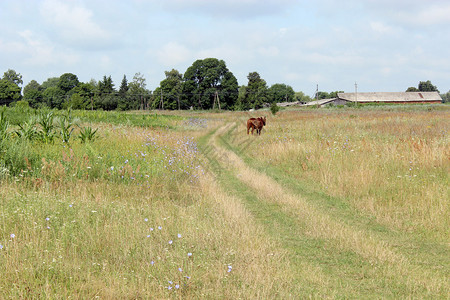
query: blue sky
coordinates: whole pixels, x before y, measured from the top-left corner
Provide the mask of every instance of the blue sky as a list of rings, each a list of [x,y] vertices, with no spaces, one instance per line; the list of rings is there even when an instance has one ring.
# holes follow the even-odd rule
[[[92,78],[98,80],[111,75],[117,88],[125,74],[130,82],[136,72],[140,72],[146,79],[148,89],[154,90],[165,77],[164,72],[175,68],[182,73],[196,60],[211,57],[223,59],[241,86],[248,83],[247,74],[257,71],[268,84],[283,83],[312,96],[318,83],[320,91],[354,91],[356,81],[360,92],[391,91],[403,91],[410,86],[417,86],[420,81],[430,80],[443,93],[450,90],[450,1],[436,0],[317,0],[313,1],[277,0],[168,0],[162,1],[140,0],[127,1],[103,0],[0,0],[0,74],[11,68],[23,76],[24,86],[33,79],[41,83],[50,77],[57,77],[66,72],[75,73],[80,81],[87,82]]]

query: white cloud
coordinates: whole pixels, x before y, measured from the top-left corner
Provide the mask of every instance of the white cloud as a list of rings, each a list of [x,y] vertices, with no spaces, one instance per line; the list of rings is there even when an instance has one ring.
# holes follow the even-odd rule
[[[371,22],[370,25],[371,29],[375,32],[381,34],[388,34],[392,32],[393,31],[392,27],[386,25],[382,22]]]
[[[175,66],[181,63],[185,62],[191,58],[191,53],[189,49],[183,45],[176,42],[170,42],[165,44],[161,49],[157,51],[157,55],[158,61],[167,67]]]
[[[297,4],[299,1],[291,0],[267,0],[263,1],[255,0],[229,0],[225,1],[221,0],[193,0],[189,1],[183,0],[165,0],[163,6],[167,9],[173,11],[179,11],[200,12],[215,16],[248,19],[257,16],[275,15],[285,11],[290,7]]]
[[[425,26],[434,25],[450,25],[450,3],[441,3],[438,5],[429,5],[428,2],[424,2],[428,5],[421,10],[417,12],[411,14],[400,12],[399,16],[402,21],[409,24],[413,24]]]
[[[20,53],[25,57],[26,57],[23,62],[30,65],[39,66],[45,66],[53,64],[61,64],[68,65],[75,64],[78,60],[78,56],[74,54],[70,51],[56,51],[54,47],[47,41],[44,41],[35,36],[31,30],[26,30],[18,33],[21,38],[22,38],[22,42],[18,42],[18,47],[15,49]]]
[[[45,21],[52,26],[52,28],[61,39],[73,46],[86,47],[92,48],[101,47],[104,43],[108,44],[111,37],[110,34],[94,21],[94,15],[92,11],[84,7],[76,1],[71,2],[55,0],[45,0],[40,7],[40,12]]]

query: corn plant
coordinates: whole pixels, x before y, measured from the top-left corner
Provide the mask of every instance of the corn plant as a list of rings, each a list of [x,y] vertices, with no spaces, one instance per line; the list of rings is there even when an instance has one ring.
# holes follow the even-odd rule
[[[80,133],[78,137],[81,141],[83,143],[89,142],[94,140],[97,138],[96,133],[98,129],[98,128],[94,130],[90,127],[89,126],[87,127],[80,128]]]
[[[32,117],[31,117],[28,122],[24,122],[23,124],[19,124],[19,129],[15,131],[18,137],[19,137],[26,140],[33,140],[37,135],[36,124],[36,120]]]
[[[4,109],[0,111],[0,141],[2,141],[4,140],[8,137],[8,133],[9,123],[4,115],[4,111],[5,111]]]
[[[39,116],[38,123],[41,127],[41,131],[38,132],[39,137],[43,142],[48,143],[52,143],[54,139],[55,133],[53,121],[54,119],[53,112],[46,113],[44,112]]]
[[[73,126],[73,118],[72,118],[70,110],[67,113],[58,119],[59,121],[60,132],[61,138],[63,143],[68,143],[71,137],[72,133],[74,129],[72,126]]]

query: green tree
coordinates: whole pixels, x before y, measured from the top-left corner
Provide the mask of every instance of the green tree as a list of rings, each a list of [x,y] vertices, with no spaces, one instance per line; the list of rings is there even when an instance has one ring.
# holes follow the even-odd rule
[[[76,87],[79,83],[78,77],[75,75],[71,73],[66,73],[62,75],[61,75],[59,79],[58,86],[61,90],[65,92],[66,95],[70,90],[71,90]]]
[[[228,109],[233,108],[238,96],[238,82],[232,72],[228,70],[224,61],[216,58],[207,58],[195,61],[186,71],[183,77],[182,92],[183,96],[181,101],[183,107],[188,107],[192,106],[196,109],[211,109],[219,100],[221,108]]]
[[[43,103],[43,97],[42,88],[40,84],[36,81],[32,80],[24,87],[23,92],[24,94],[23,99],[27,101],[31,107],[36,108],[40,107]]]
[[[315,95],[315,99],[319,99],[319,100],[323,99],[327,99],[331,98],[329,93],[327,92],[322,91],[318,91]]]
[[[431,92],[435,91],[439,93],[439,91],[436,86],[433,85],[430,80],[426,81],[420,81],[418,85],[418,87],[419,91],[424,92]]]
[[[128,97],[128,92],[129,88],[128,83],[126,76],[127,75],[124,75],[118,92],[119,97],[118,104],[118,109],[121,110],[127,110],[132,109],[132,106],[130,102],[130,97]]]
[[[303,94],[305,93],[301,91],[295,93],[295,97],[296,101],[298,101],[302,103],[306,103],[312,101],[311,97],[307,95]]]
[[[113,82],[111,76],[108,76],[107,78],[106,74],[103,78],[103,80],[100,80],[98,83],[98,90],[100,94],[107,94],[114,93],[115,91]]]
[[[164,109],[168,109],[172,110],[179,109],[185,109],[189,108],[185,102],[181,103],[181,95],[183,80],[182,82],[183,76],[179,71],[173,69],[170,71],[165,71],[166,78],[160,82],[160,86],[154,92],[152,107],[157,108],[164,106]],[[163,104],[161,101],[161,96],[163,100]]]
[[[330,92],[329,97],[330,98],[336,98],[338,97],[338,93],[344,93],[344,91],[333,91],[335,92]]]
[[[49,78],[41,84],[42,91],[43,90],[44,90],[51,87],[58,87],[60,79],[59,77],[53,77]]]
[[[64,108],[81,109],[87,109],[92,107],[93,103],[92,104],[94,93],[95,87],[90,83],[84,83],[80,82],[76,87],[71,90],[71,94],[68,98],[68,103],[64,105]]]
[[[50,108],[54,108],[61,109],[64,101],[65,99],[65,94],[63,90],[56,86],[52,86],[47,88],[42,92],[43,96],[43,103],[44,103]]]
[[[441,95],[442,100],[443,98],[443,103],[445,103],[450,102],[450,90],[446,93]]]
[[[0,81],[0,105],[3,104],[8,104],[12,102],[17,101],[21,99],[21,88],[16,84],[8,80],[3,79],[1,80]]]
[[[292,87],[288,85],[284,84],[273,84],[269,89],[269,98],[271,103],[289,102],[293,102],[294,100],[295,93]]]
[[[238,98],[235,104],[234,109],[235,110],[244,110],[246,109],[244,104],[247,92],[247,86],[243,85],[239,87],[238,96]]]
[[[419,92],[419,89],[415,87],[408,87],[406,91],[407,92]]]
[[[144,76],[139,71],[133,76],[133,80],[129,84],[129,89],[128,93],[130,98],[130,105],[132,109],[146,109],[148,101],[150,100],[151,93],[146,88],[146,80]]]
[[[269,102],[270,97],[269,92],[266,81],[260,77],[260,75],[256,72],[250,72],[248,76],[247,75],[248,80],[248,84],[245,90],[245,94],[244,99],[242,99],[241,107],[245,110],[252,109],[250,108],[257,109],[262,108],[264,104]]]
[[[23,84],[22,75],[14,70],[10,69],[7,70],[9,71],[4,72],[3,78],[1,79],[9,81],[12,83],[13,83],[18,86],[22,84]]]
[[[97,92],[100,94],[95,97],[95,108],[99,109],[108,110],[113,110],[117,109],[118,105],[118,98],[115,94],[116,92],[114,88],[114,84],[112,80],[111,76],[107,76],[105,75],[102,80],[99,81],[97,85]]]

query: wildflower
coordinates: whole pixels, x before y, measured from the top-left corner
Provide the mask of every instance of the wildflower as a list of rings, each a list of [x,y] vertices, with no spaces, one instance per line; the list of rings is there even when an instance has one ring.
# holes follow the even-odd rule
[[[112,172],[114,170],[114,166],[112,166],[110,168]]]
[[[167,286],[168,290],[172,290],[172,286],[168,286],[168,288]]]
[[[45,220],[48,221],[51,219],[47,217]]]
[[[11,238],[15,238],[15,234],[13,232],[10,236]]]
[[[147,235],[147,238],[150,238],[151,236],[152,235]]]
[[[127,161],[126,159],[124,163],[127,164],[128,162],[128,158]]]
[[[0,245],[0,250],[3,249],[4,246],[1,244]]]
[[[48,227],[47,225],[47,229],[50,229],[49,225]]]
[[[179,272],[182,272],[182,268],[178,268]]]
[[[73,205],[74,204],[70,204],[69,207],[72,207]]]
[[[158,226],[158,229],[161,230],[163,228],[160,226]]]
[[[188,257],[191,257],[192,255],[193,254],[189,252],[188,254],[187,252]]]
[[[180,234],[177,235],[179,239],[180,238],[183,236]]]
[[[172,281],[168,281],[168,283],[172,285],[174,283]]]
[[[148,222],[148,218],[145,218],[144,221],[147,222]]]
[[[173,242],[171,239],[169,242],[170,246]]]
[[[156,263],[152,260],[151,263],[152,266]]]
[[[179,283],[178,285],[177,283],[175,286],[176,289],[179,289],[180,287]]]
[[[227,272],[231,272],[232,268],[231,264],[230,266],[229,264]]]

